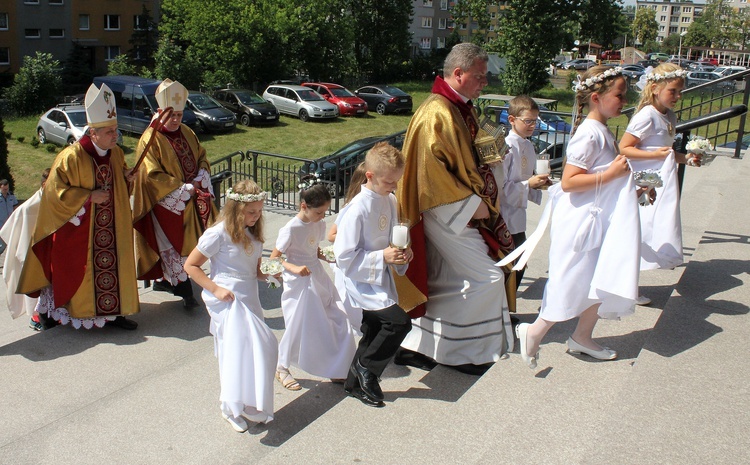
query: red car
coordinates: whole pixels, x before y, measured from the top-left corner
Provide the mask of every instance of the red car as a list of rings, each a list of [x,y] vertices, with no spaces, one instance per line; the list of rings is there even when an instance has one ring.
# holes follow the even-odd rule
[[[303,83],[302,85],[310,88],[316,91],[328,101],[338,107],[340,116],[365,116],[368,110],[367,103],[344,87],[340,85],[331,83]]]
[[[705,58],[698,61],[698,63],[705,64],[709,64],[714,66],[718,66],[718,59],[717,59],[713,57],[708,57],[710,58]]]

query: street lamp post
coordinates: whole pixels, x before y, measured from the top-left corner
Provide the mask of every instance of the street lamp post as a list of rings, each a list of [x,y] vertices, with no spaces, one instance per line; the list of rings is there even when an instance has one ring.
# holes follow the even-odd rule
[[[679,45],[678,52],[678,62],[679,66],[682,66],[682,62],[683,60],[681,55],[682,39],[687,33],[687,31],[684,31],[680,33]]]

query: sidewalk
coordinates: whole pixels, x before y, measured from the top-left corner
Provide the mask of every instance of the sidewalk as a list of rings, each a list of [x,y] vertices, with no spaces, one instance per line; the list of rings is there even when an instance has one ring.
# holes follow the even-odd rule
[[[294,371],[304,390],[292,393],[275,384],[275,420],[268,425],[252,425],[247,434],[236,434],[218,413],[218,369],[208,328],[208,317],[204,310],[185,311],[177,298],[142,289],[138,331],[129,332],[107,327],[90,331],[61,327],[39,333],[30,330],[25,316],[13,321],[5,310],[0,315],[0,464],[37,464],[390,463],[614,463],[744,463],[750,461],[748,374],[744,348],[750,337],[749,305],[750,295],[750,209],[747,190],[750,162],[720,157],[706,168],[688,170],[682,204],[686,266],[641,274],[642,291],[653,299],[651,307],[638,307],[636,315],[619,322],[602,321],[596,335],[621,353],[618,361],[601,363],[566,354],[564,344],[571,323],[556,325],[542,347],[538,370],[525,368],[516,352],[478,379],[440,366],[431,372],[390,365],[382,379],[388,407],[374,410],[343,394],[341,386]],[[548,240],[542,240],[521,285],[519,319],[531,322],[536,316],[546,279]],[[279,339],[283,330],[279,290],[260,289],[267,322]],[[295,212],[269,209],[265,213],[268,234],[265,255],[271,252],[277,231]],[[534,229],[542,207],[532,206],[529,211],[529,231]]]

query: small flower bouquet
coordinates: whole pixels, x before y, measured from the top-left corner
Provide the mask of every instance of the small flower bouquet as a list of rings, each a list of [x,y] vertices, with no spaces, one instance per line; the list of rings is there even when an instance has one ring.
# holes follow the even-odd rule
[[[335,255],[332,244],[321,249],[322,254],[328,262],[335,262]]]
[[[701,155],[705,155],[707,150],[713,150],[714,148],[708,139],[700,136],[691,136],[690,139],[686,145],[686,150],[690,153]]]
[[[638,187],[649,188],[639,198],[639,204],[643,206],[647,206],[651,204],[648,193],[654,188],[663,186],[663,182],[660,175],[659,171],[657,170],[648,169],[648,170],[637,171],[633,173],[635,183]]]
[[[263,273],[267,275],[266,282],[269,283],[269,288],[274,289],[280,287],[281,283],[274,277],[283,271],[283,266],[280,259],[275,258],[273,259],[263,259],[261,263],[260,270]]]

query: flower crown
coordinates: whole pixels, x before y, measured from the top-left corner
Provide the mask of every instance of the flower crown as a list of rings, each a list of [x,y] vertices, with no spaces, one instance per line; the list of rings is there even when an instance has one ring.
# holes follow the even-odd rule
[[[646,75],[646,81],[656,82],[664,80],[675,79],[685,79],[688,73],[687,71],[680,69],[674,71],[663,73],[656,73],[652,72]]]
[[[300,190],[308,189],[321,182],[320,178],[320,174],[316,172],[317,173],[312,173],[304,176],[301,181],[297,186]]]
[[[234,192],[231,187],[225,193],[227,199],[243,203],[262,201],[267,198],[267,193],[262,191],[257,194],[242,194]]]
[[[610,78],[622,75],[623,68],[618,66],[618,67],[611,68],[601,73],[589,78],[582,82],[579,75],[577,82],[574,84],[573,89],[575,92],[579,92],[593,87],[593,86],[602,82]]]

